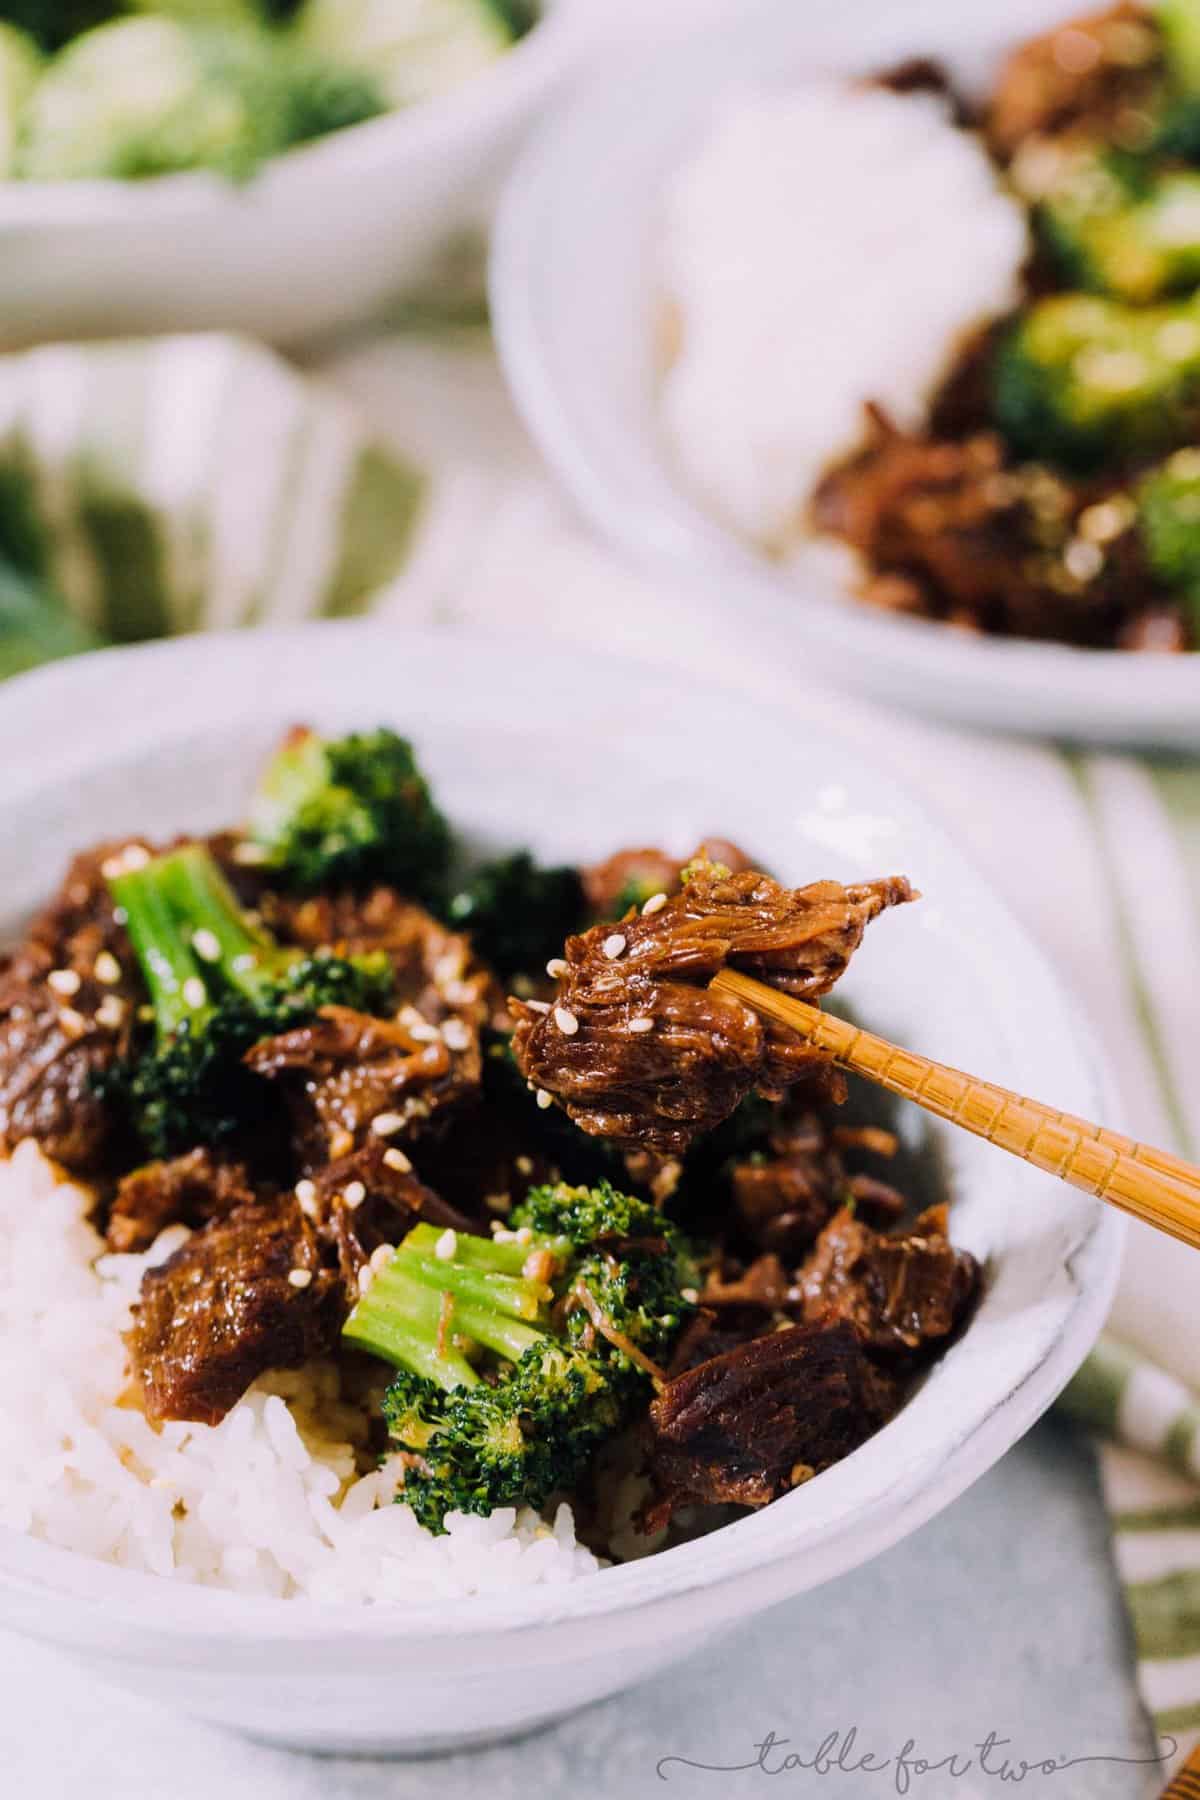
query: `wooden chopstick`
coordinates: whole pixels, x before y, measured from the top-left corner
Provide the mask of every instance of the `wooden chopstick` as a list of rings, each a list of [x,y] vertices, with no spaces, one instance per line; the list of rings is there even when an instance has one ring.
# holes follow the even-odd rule
[[[1163,1791],[1160,1800],[1200,1800],[1200,1747],[1196,1747]]]
[[[712,988],[738,998],[763,1017],[785,1025],[840,1064],[1009,1152],[1183,1241],[1200,1249],[1200,1170],[1174,1156],[969,1075],[898,1046],[738,972],[726,969],[713,979]]]

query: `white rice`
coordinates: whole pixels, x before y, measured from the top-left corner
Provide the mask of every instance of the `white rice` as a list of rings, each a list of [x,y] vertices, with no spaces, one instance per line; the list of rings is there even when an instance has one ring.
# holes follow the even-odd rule
[[[570,1507],[560,1506],[551,1524],[529,1510],[504,1509],[483,1520],[451,1514],[448,1535],[436,1538],[418,1525],[408,1507],[393,1504],[398,1466],[358,1473],[368,1414],[341,1396],[337,1367],[327,1362],[260,1380],[216,1428],[171,1422],[156,1431],[129,1400],[123,1331],[145,1267],[175,1249],[188,1235],[180,1226],[164,1232],[146,1257],[109,1256],[86,1218],[94,1199],[26,1142],[0,1168],[0,1524],[128,1568],[253,1594],[306,1597],[323,1602],[420,1602],[567,1581],[595,1572],[601,1562],[576,1541]]]
[[[825,80],[773,94],[744,95],[727,106],[699,151],[677,176],[668,195],[661,269],[678,351],[663,381],[663,419],[680,466],[700,494],[738,531],[776,548],[801,524],[812,489],[826,466],[861,438],[864,401],[877,400],[903,428],[917,427],[965,332],[1014,305],[1029,233],[1023,208],[1001,190],[981,144],[952,125],[942,100]]]

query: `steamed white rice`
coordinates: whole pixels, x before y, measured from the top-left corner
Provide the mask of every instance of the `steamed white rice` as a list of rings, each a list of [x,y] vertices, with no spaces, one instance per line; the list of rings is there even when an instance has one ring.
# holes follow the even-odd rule
[[[0,1168],[0,1524],[132,1569],[254,1594],[307,1597],[324,1602],[422,1601],[573,1580],[602,1566],[575,1538],[572,1514],[564,1504],[550,1523],[529,1510],[499,1510],[486,1520],[451,1515],[449,1535],[434,1538],[394,1499],[398,1471],[395,1465],[360,1474],[368,1415],[342,1397],[335,1365],[323,1363],[260,1380],[216,1428],[171,1422],[156,1431],[130,1401],[122,1333],[145,1266],[169,1254],[188,1235],[180,1226],[164,1232],[146,1257],[110,1256],[87,1220],[93,1199],[26,1142]]]
[[[697,490],[736,530],[774,548],[783,544],[802,521],[810,494],[826,466],[861,438],[864,401],[877,400],[904,429],[917,427],[965,332],[1013,306],[1029,236],[1024,210],[1000,185],[980,143],[953,126],[941,99],[822,80],[777,93],[744,95],[728,105],[694,158],[680,171],[667,197],[661,272],[677,351],[663,381],[663,420],[679,465]]]

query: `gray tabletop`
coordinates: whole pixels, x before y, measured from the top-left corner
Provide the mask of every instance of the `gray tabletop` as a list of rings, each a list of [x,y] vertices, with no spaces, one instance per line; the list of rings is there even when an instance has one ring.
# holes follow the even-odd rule
[[[411,1763],[307,1758],[252,1744],[103,1690],[48,1653],[0,1635],[0,1793],[21,1800],[215,1800],[453,1800],[470,1793],[496,1800],[551,1800],[577,1794],[596,1800],[720,1800],[809,1794],[832,1800],[871,1800],[906,1791],[918,1800],[978,1800],[1013,1792],[1062,1800],[1149,1800],[1163,1784],[1147,1766],[1104,1758],[1148,1759],[1154,1747],[1133,1691],[1128,1641],[1090,1449],[1067,1427],[1047,1421],[947,1512],[873,1564],[810,1595],[785,1603],[643,1688],[576,1715],[551,1732],[465,1756]],[[1019,1760],[1071,1765],[1012,1781]],[[918,1757],[935,1764],[953,1755],[957,1763],[921,1773]]]

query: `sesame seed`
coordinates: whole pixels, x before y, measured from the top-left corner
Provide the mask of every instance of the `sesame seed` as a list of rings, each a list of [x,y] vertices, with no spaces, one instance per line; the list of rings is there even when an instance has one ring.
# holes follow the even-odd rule
[[[182,996],[185,1003],[191,1008],[197,1009],[205,1005],[207,998],[207,992],[204,982],[198,977],[193,976],[185,980],[182,989]]]
[[[203,927],[196,930],[192,935],[191,944],[197,955],[206,962],[215,963],[220,959],[221,947],[216,935],[209,928]]]
[[[130,871],[146,866],[150,860],[150,852],[143,846],[132,842],[103,862],[101,871],[106,879],[114,879]]]
[[[520,1155],[515,1160],[515,1167],[520,1174],[527,1177],[533,1173],[534,1164],[531,1158],[526,1155]]]
[[[536,1103],[539,1109],[545,1110],[552,1105],[552,1096],[548,1091],[543,1088],[539,1088],[536,1093]]]
[[[96,978],[105,985],[115,985],[122,979],[121,965],[111,951],[103,950],[97,956],[93,965]]]
[[[465,1051],[469,1048],[471,1037],[467,1027],[461,1019],[450,1019],[441,1027],[441,1038],[449,1049],[457,1051]]]
[[[47,977],[47,983],[56,994],[67,997],[77,994],[81,986],[81,978],[75,970],[67,968],[57,968],[50,971]]]
[[[533,1235],[531,1226],[523,1226],[516,1231],[515,1236],[515,1241],[523,1247],[528,1246],[532,1241]]]
[[[627,939],[623,934],[615,933],[605,939],[602,946],[604,956],[610,960],[618,959],[627,947]]]
[[[528,1000],[525,1003],[530,1010],[542,1015],[548,1014],[550,1010],[550,1006],[549,1002],[537,1000]]]
[[[562,1033],[567,1036],[574,1036],[579,1031],[579,1022],[577,1016],[567,1008],[562,1006],[555,1008],[554,1015],[555,1022]]]
[[[563,958],[551,958],[546,965],[546,972],[552,979],[559,979],[565,977],[569,970],[569,966]]]
[[[453,1229],[447,1228],[438,1239],[434,1247],[435,1255],[439,1260],[448,1261],[453,1260],[457,1250],[457,1235]]]
[[[436,984],[440,985],[461,978],[463,968],[463,954],[460,948],[446,953],[437,959],[433,967],[433,977]]]
[[[629,1021],[628,1028],[630,1032],[639,1034],[651,1031],[654,1025],[654,1019],[649,1016],[639,1016]]]
[[[699,1299],[699,1294],[697,1289],[693,1287],[684,1287],[680,1290],[682,1299],[691,1304],[696,1304]]]
[[[1078,581],[1085,582],[1094,578],[1103,567],[1104,559],[1103,551],[1093,542],[1079,537],[1072,540],[1066,548],[1063,560],[1069,574]]]
[[[415,1042],[426,1043],[438,1042],[440,1034],[437,1027],[421,1018],[407,1026],[409,1033]]]
[[[267,859],[267,852],[264,847],[250,840],[244,840],[236,845],[232,852],[232,860],[242,866],[259,866],[265,863]]]
[[[58,1017],[61,1027],[68,1036],[75,1038],[82,1036],[87,1031],[87,1022],[83,1015],[73,1008],[62,1008],[59,1012]]]
[[[464,1006],[472,1003],[478,996],[476,987],[470,982],[460,979],[446,983],[443,990],[444,996],[449,1004],[457,1006]]]
[[[366,1188],[364,1183],[358,1179],[347,1183],[343,1191],[343,1198],[346,1205],[352,1210],[362,1204],[366,1197]]]
[[[384,1153],[382,1159],[383,1164],[392,1170],[403,1173],[412,1172],[412,1163],[405,1153],[396,1147],[389,1147]]]
[[[376,1248],[369,1259],[372,1270],[377,1273],[387,1265],[395,1253],[395,1246],[388,1243],[383,1243]]]
[[[332,1159],[336,1160],[349,1154],[354,1149],[354,1139],[352,1133],[343,1128],[334,1132],[330,1141],[330,1154]]]
[[[369,1289],[372,1281],[374,1272],[369,1263],[362,1265],[358,1272],[357,1281],[360,1296],[365,1296]]]
[[[304,1178],[296,1182],[294,1190],[296,1198],[302,1205],[306,1202],[312,1202],[316,1196],[316,1190],[315,1183],[310,1179]]]
[[[392,1135],[402,1129],[405,1123],[404,1115],[394,1111],[385,1111],[375,1116],[371,1123],[371,1128],[375,1135],[385,1137]]]
[[[126,1010],[124,1002],[116,995],[106,995],[97,1008],[95,1016],[98,1023],[107,1028],[116,1030],[123,1024]]]
[[[665,892],[661,891],[649,897],[645,902],[641,910],[643,916],[652,916],[662,909],[667,903],[668,896]]]
[[[307,1288],[312,1282],[312,1272],[306,1268],[294,1267],[290,1271],[287,1278],[290,1285],[297,1289]]]

